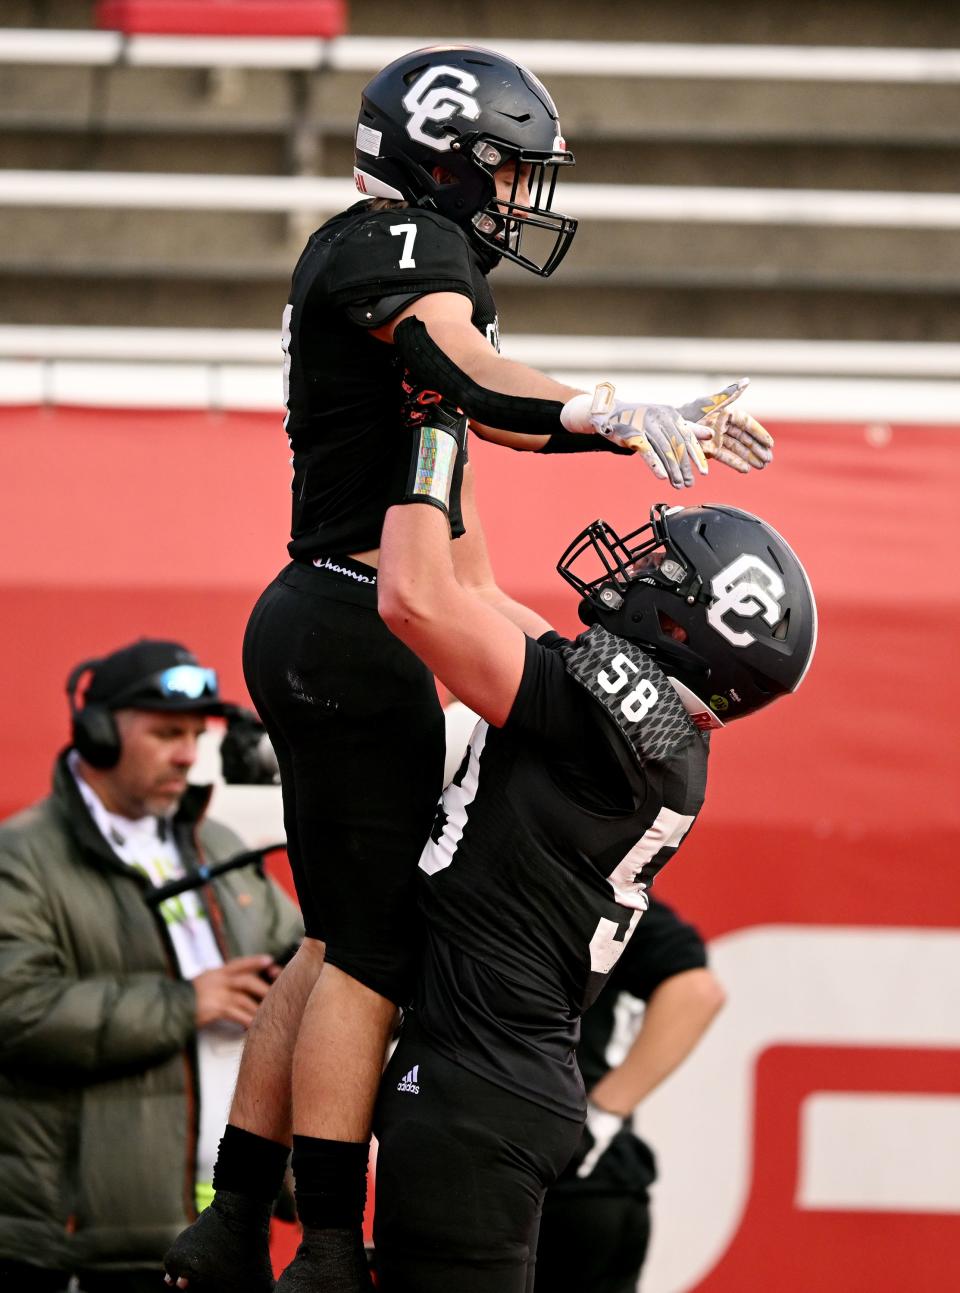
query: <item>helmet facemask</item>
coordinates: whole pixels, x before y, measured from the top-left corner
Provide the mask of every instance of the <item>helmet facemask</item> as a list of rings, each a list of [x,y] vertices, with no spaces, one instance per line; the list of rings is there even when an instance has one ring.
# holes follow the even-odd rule
[[[560,167],[573,165],[573,154],[562,148],[550,151],[518,150],[498,140],[482,137],[456,141],[451,147],[488,178],[488,196],[483,204],[470,218],[469,236],[486,250],[543,277],[549,277],[559,265],[568,251],[577,229],[578,221],[552,209]],[[495,189],[495,171],[511,162],[515,163],[510,199],[498,199]],[[525,167],[529,167],[529,206],[517,201]]]
[[[622,538],[605,521],[595,521],[577,536],[563,554],[557,567],[559,573],[582,597],[578,615],[585,624],[600,623],[614,633],[642,644],[665,670],[700,696],[707,688],[709,664],[683,640],[674,635],[673,623],[683,627],[680,607],[703,600],[700,577],[670,538],[664,517],[669,510],[662,504],[652,509],[652,521]]]

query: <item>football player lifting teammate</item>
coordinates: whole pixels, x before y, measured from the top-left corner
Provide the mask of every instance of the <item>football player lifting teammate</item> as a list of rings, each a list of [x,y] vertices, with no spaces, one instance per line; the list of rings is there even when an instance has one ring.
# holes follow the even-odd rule
[[[480,717],[459,770],[445,789],[420,865],[425,948],[411,1009],[383,1080],[374,1125],[379,1144],[374,1235],[382,1293],[530,1293],[541,1199],[579,1148],[588,1103],[574,1053],[580,1016],[596,997],[648,906],[648,889],[692,829],[705,796],[709,730],[751,713],[798,688],[816,649],[816,607],[807,576],[788,543],[759,518],[730,507],[667,508],[658,504],[648,525],[622,539],[599,521],[581,533],[561,560],[560,571],[581,596],[580,614],[590,629],[570,642],[542,622],[526,635],[456,581],[444,519],[432,507],[394,506],[387,514],[381,553],[380,605],[388,626]]]
[[[360,1235],[369,1129],[387,1036],[411,990],[411,968],[418,943],[414,874],[441,786],[444,723],[429,669],[380,622],[376,604],[381,533],[386,507],[413,495],[433,503],[452,537],[457,582],[524,629],[532,618],[495,586],[476,512],[465,448],[466,427],[514,448],[546,453],[594,450],[640,456],[658,479],[688,488],[711,456],[741,472],[770,462],[773,440],[750,416],[727,409],[743,383],[682,408],[622,402],[607,382],[590,395],[498,354],[498,320],[487,274],[503,259],[544,277],[556,270],[573,238],[577,222],[553,209],[557,178],[572,162],[550,94],[530,71],[496,53],[467,45],[414,50],[376,75],[363,94],[356,138],[356,184],[365,198],[313,233],[295,268],[284,323],[287,429],[293,453],[291,560],[266,590],[252,613],[244,643],[245,678],[279,761],[289,855],[307,932],[303,947],[271,990],[249,1038],[215,1176],[216,1200],[167,1254],[168,1281],[182,1288],[260,1293],[273,1287],[265,1236],[270,1204],[282,1180],[292,1132],[298,1207],[311,1241],[281,1288],[368,1289]]]

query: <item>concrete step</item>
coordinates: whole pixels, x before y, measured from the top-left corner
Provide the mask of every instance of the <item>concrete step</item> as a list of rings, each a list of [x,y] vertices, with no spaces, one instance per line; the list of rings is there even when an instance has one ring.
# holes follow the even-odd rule
[[[201,133],[215,128],[223,133],[285,129],[297,104],[298,73],[257,69],[231,75],[231,69],[188,69],[13,64],[4,66],[0,78],[0,129],[20,126],[105,129],[172,129]]]
[[[24,28],[83,29],[92,27],[93,23],[95,0],[5,0],[0,9],[0,26]]]
[[[690,139],[723,141],[958,142],[957,120],[960,113],[960,85],[887,84],[822,82],[659,79],[652,77],[549,77],[566,138],[576,147],[587,139]],[[329,131],[352,133],[364,78],[348,72],[326,72],[308,79],[308,119]]]
[[[732,184],[736,186],[921,192],[954,191],[960,167],[960,142],[926,147],[830,144],[692,142],[663,140],[620,141],[589,139],[577,146],[577,164],[564,178],[563,183],[644,183],[678,185]],[[94,130],[10,130],[0,133],[0,168],[24,169],[280,175],[289,169],[294,143],[286,131],[246,133]],[[353,160],[352,139],[344,135],[297,138],[298,158],[303,173],[350,176]]]
[[[563,267],[563,278],[588,285],[615,282],[722,282],[774,286],[778,284],[831,289],[940,290],[960,284],[960,229],[758,224],[699,220],[691,223],[585,219]],[[293,218],[274,212],[83,209],[36,207],[0,207],[0,239],[7,268],[49,273],[179,274],[256,277],[275,275],[291,267],[309,231],[318,221],[305,211]],[[523,272],[506,268],[506,277]]]
[[[960,342],[960,290],[955,284],[940,291],[828,290],[785,284],[769,287],[742,284],[690,285],[675,282],[617,283],[589,286],[565,278],[563,269],[554,281],[493,279],[504,332],[635,336],[750,337],[797,339]],[[91,274],[80,268],[51,275],[36,267],[34,272],[0,271],[0,296],[4,301],[4,323],[118,326],[276,328],[288,293],[289,270],[265,277],[176,276],[148,276],[134,272],[111,275],[108,265]]]
[[[737,79],[576,76],[549,77],[567,137],[576,147],[594,139],[637,140],[957,144],[960,113],[960,84],[886,84]],[[9,64],[0,78],[0,128],[87,128],[111,130],[178,130],[186,133],[282,131],[301,119],[318,133],[349,138],[355,126],[360,94],[370,72],[324,70],[320,72],[257,69],[43,65]]]
[[[457,32],[493,40],[497,36],[551,39],[675,41],[946,47],[960,44],[960,12],[952,0],[927,0],[923,4],[905,5],[899,0],[847,0],[843,4],[814,0],[799,5],[793,0],[738,0],[718,6],[715,0],[646,0],[640,5],[617,0],[596,0],[588,5],[569,3],[516,5],[515,0],[421,0],[414,6],[403,0],[377,0],[377,4],[355,0],[350,13],[351,34],[407,35],[426,44]]]
[[[55,130],[8,130],[0,133],[0,168],[43,170],[149,172],[201,174],[217,170],[226,174],[284,174],[289,164],[289,144],[286,134],[278,132],[187,134],[159,131],[150,133],[76,129]]]

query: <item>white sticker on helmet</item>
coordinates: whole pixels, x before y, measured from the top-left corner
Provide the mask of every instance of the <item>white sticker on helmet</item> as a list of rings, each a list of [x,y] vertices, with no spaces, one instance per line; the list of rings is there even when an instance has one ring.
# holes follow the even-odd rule
[[[737,631],[724,622],[724,616],[731,613],[741,618],[751,618],[759,614],[770,627],[774,627],[782,617],[780,601],[785,592],[785,584],[779,573],[759,557],[749,553],[742,553],[732,562],[711,578],[710,587],[714,600],[707,610],[707,619],[713,628],[735,647],[747,647],[757,639],[747,631]]]
[[[668,675],[668,679],[683,704],[686,711],[699,731],[705,731],[722,729],[725,725],[706,703],[691,690],[677,679]]]
[[[368,196],[404,200],[404,194],[399,190],[371,174],[355,166],[354,171],[355,185],[360,192]]]
[[[374,157],[379,157],[382,138],[382,132],[360,123],[357,128],[356,141],[357,151],[366,153]]]
[[[412,85],[402,100],[402,106],[410,114],[406,126],[407,134],[413,139],[439,152],[449,151],[452,141],[449,136],[426,133],[423,128],[426,123],[440,124],[459,114],[472,122],[480,116],[480,105],[471,93],[478,88],[479,80],[471,73],[446,65],[438,65],[427,69]],[[452,78],[459,87],[433,85],[440,76]]]

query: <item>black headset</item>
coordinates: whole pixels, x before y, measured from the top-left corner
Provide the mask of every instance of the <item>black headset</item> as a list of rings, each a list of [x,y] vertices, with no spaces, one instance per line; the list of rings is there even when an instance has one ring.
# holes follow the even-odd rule
[[[94,767],[105,770],[116,766],[120,758],[121,750],[120,735],[113,712],[104,704],[84,704],[82,708],[78,705],[76,691],[81,678],[87,670],[94,669],[103,662],[99,659],[89,659],[76,666],[69,676],[66,687],[70,707],[72,727],[72,745],[84,760]]]

